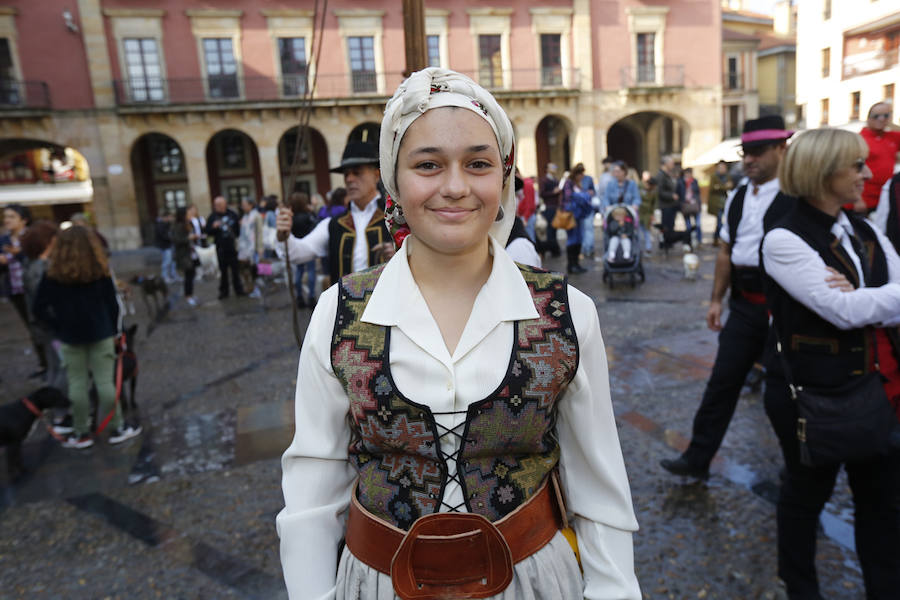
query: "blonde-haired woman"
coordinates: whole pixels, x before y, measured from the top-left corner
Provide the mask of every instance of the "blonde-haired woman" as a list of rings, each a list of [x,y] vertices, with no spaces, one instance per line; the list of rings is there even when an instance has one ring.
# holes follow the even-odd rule
[[[766,235],[761,248],[766,277],[766,296],[783,354],[769,358],[765,408],[780,442],[787,467],[777,509],[779,575],[784,581],[791,599],[820,599],[814,561],[818,516],[832,491],[841,462],[811,464],[798,439],[798,412],[787,382],[796,386],[835,389],[851,386],[876,368],[884,378],[884,391],[896,411],[900,402],[900,374],[896,329],[900,322],[900,258],[885,237],[866,220],[840,207],[860,200],[864,181],[872,176],[865,162],[869,149],[859,135],[834,129],[805,131],[794,139],[781,163],[778,176],[784,192],[801,198],[794,209]],[[896,598],[900,587],[900,456],[885,454],[844,463],[854,500],[856,544],[869,599]],[[895,414],[886,414],[885,422],[896,421]]]
[[[606,360],[596,310],[590,298],[566,284],[564,276],[514,264],[503,248],[515,215],[513,168],[515,156],[511,122],[492,96],[470,79],[447,69],[429,68],[407,78],[387,104],[379,140],[383,182],[389,194],[386,216],[400,248],[387,264],[347,276],[320,296],[302,348],[296,390],[296,434],[283,459],[285,507],[277,518],[283,569],[291,598],[554,598],[641,598],[633,567],[632,532],[637,528],[610,401]],[[577,532],[584,578],[565,538],[553,481],[558,477]]]
[[[98,237],[88,228],[76,225],[60,232],[50,254],[47,271],[37,290],[34,302],[34,312],[38,319],[48,324],[62,343],[60,353],[68,380],[68,393],[72,402],[73,428],[63,445],[70,448],[87,448],[94,444],[91,429],[89,399],[89,382],[92,377],[99,398],[98,420],[102,422],[111,412],[109,442],[114,445],[140,434],[140,427],[124,426],[119,408],[116,404],[113,374],[115,362],[114,337],[118,329],[119,307],[105,252]]]

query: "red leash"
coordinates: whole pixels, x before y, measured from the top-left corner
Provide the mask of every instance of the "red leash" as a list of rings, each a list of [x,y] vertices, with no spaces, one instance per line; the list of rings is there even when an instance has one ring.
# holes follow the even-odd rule
[[[98,437],[109,423],[115,414],[120,402],[123,379],[123,358],[125,347],[125,342],[124,335],[119,335],[116,342],[117,350],[122,350],[117,353],[115,382],[116,386],[115,402],[113,408],[100,424],[94,433],[94,437]]]
[[[41,420],[43,415],[41,410],[38,409],[27,397],[23,397],[22,401],[26,408],[36,416],[38,420]],[[45,423],[46,428],[50,435],[59,441],[64,443],[65,438],[54,431],[51,425]]]

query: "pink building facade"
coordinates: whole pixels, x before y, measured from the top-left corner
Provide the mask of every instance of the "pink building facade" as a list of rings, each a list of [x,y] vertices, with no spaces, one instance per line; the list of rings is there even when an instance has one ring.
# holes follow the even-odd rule
[[[329,173],[350,138],[376,142],[384,103],[402,79],[405,65],[402,1],[331,0],[325,17],[321,56],[315,61],[313,2],[217,0],[199,2],[167,0],[83,0],[79,2],[4,0],[0,12],[0,90],[14,90],[0,98],[0,171],[12,174],[0,180],[0,201],[17,188],[16,169],[2,170],[29,151],[70,149],[86,159],[92,186],[91,209],[104,233],[121,249],[148,243],[155,215],[192,201],[205,211],[215,195],[224,194],[230,201],[299,189],[322,193],[342,183]],[[492,89],[511,117],[518,136],[518,166],[526,175],[539,175],[548,160],[566,167],[582,161],[591,173],[599,172],[604,156],[621,159],[638,169],[655,170],[662,154],[672,153],[686,162],[719,141],[721,128],[721,10],[716,0],[689,0],[664,2],[580,0],[509,1],[502,5],[476,0],[425,1],[425,24],[429,63],[462,71]],[[308,70],[316,82],[309,132],[297,161],[294,150]]]

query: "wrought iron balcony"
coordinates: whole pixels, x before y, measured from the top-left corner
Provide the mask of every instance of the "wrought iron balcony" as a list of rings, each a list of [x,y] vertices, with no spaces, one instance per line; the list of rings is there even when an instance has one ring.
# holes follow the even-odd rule
[[[652,65],[643,65],[635,67],[621,67],[621,85],[622,89],[641,88],[684,87],[684,65],[676,65],[656,66]]]
[[[46,82],[40,81],[20,81],[5,79],[0,79],[0,110],[45,109],[51,109],[49,88]]]
[[[203,78],[177,79],[146,78],[117,80],[113,82],[117,104],[122,107],[159,106],[214,103],[254,103],[298,100],[306,90],[307,82],[305,76],[298,75],[278,78],[221,76]],[[545,90],[577,89],[580,83],[579,69],[544,68],[540,69],[481,72],[477,71],[465,73],[494,92],[531,92]],[[389,96],[405,78],[398,72],[367,72],[320,74],[316,81],[315,99],[320,100],[347,99]]]

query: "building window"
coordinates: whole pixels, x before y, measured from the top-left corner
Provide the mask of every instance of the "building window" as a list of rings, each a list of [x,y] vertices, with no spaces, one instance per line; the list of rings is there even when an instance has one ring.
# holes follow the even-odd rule
[[[656,82],[655,55],[655,33],[637,33],[637,56],[638,66],[637,79],[638,83],[652,83]]]
[[[377,88],[374,48],[374,38],[370,36],[356,36],[347,38],[352,76],[352,86],[353,92],[375,92]]]
[[[295,96],[304,94],[306,89],[307,63],[305,45],[305,38],[298,37],[296,38],[278,38],[278,45],[281,69],[282,83],[282,91],[285,96]]]
[[[479,81],[482,86],[489,88],[498,88],[502,87],[501,35],[479,35]]]
[[[826,98],[821,100],[820,126],[828,125],[829,121],[829,99]]]
[[[728,112],[726,118],[726,133],[725,137],[735,137],[739,136],[741,131],[740,114],[740,106],[736,105],[727,106]]]
[[[824,78],[829,77],[830,73],[830,48],[825,48],[821,50],[822,66],[822,77]]]
[[[900,25],[895,24],[889,28],[880,30],[876,32],[868,32],[845,36],[843,41],[842,74],[844,79],[869,73],[884,71],[896,67],[900,58]]]
[[[183,189],[174,188],[176,189],[166,189],[163,193],[163,200],[166,208],[169,214],[173,214],[178,208],[187,207],[187,198],[186,191]]]
[[[12,60],[12,54],[8,38],[0,38],[0,104],[15,105],[21,103],[21,98]]]
[[[831,0],[823,0],[823,20],[828,20],[831,18],[832,8],[832,4]]]
[[[733,56],[727,58],[727,89],[734,90],[739,88],[738,58]]]
[[[164,90],[161,75],[160,59],[156,40],[151,38],[138,39],[134,38],[125,38],[123,42],[127,82],[130,98],[133,102],[161,101],[164,99]]]
[[[429,35],[426,37],[427,55],[427,63],[429,67],[441,67],[440,56],[440,35]]]
[[[883,96],[885,100],[893,102],[895,91],[895,84],[892,83],[884,85]]]
[[[237,66],[234,56],[232,38],[203,38],[203,47],[209,93],[210,98],[237,98],[239,94],[237,78]]]
[[[151,159],[154,175],[157,178],[161,178],[185,174],[184,162],[181,150],[178,144],[172,139],[165,136],[153,136],[150,147]]]
[[[851,94],[851,107],[849,120],[853,121],[854,120],[859,120],[860,116],[860,92],[858,91]]]
[[[561,34],[540,34],[541,54],[541,78],[542,86],[558,86],[562,85],[561,42]]]
[[[222,165],[224,170],[233,171],[247,170],[248,166],[247,154],[245,150],[245,139],[244,134],[235,132],[224,134],[222,141]]]

